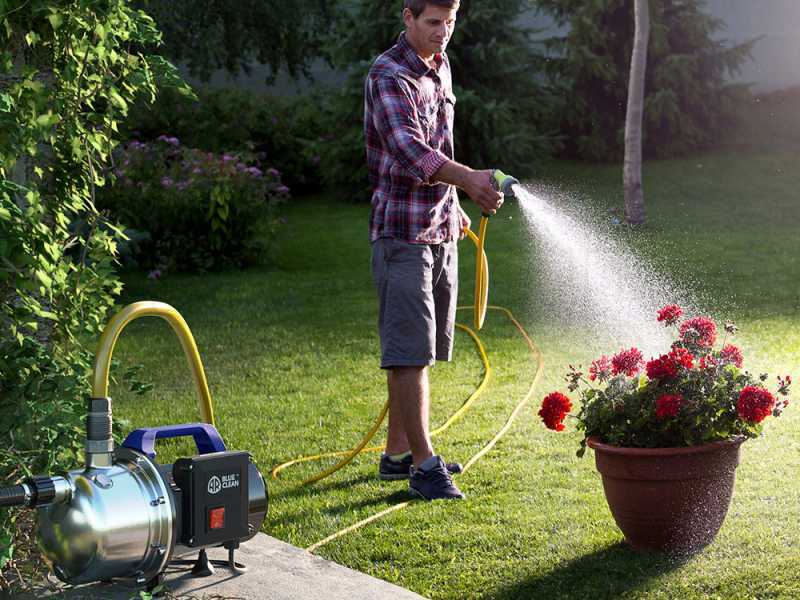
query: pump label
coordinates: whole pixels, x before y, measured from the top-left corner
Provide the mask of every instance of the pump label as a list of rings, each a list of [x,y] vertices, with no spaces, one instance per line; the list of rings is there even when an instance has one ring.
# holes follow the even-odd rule
[[[232,489],[240,487],[240,479],[238,473],[231,473],[233,474],[222,475],[221,478],[215,475],[209,479],[207,489],[208,493],[213,495],[218,493],[222,490]]]

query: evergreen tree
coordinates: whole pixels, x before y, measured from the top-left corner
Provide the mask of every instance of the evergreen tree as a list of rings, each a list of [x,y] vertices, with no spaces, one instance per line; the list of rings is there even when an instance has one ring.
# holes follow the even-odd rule
[[[258,63],[267,65],[271,68],[270,82],[282,67],[293,76],[307,75],[311,62],[323,55],[321,40],[328,27],[336,0],[238,0],[234,3],[216,0],[136,0],[135,4],[152,16],[164,34],[164,45],[160,51],[169,58],[184,63],[192,74],[206,81],[215,69],[223,69],[234,74],[242,71],[249,73],[251,65]]]
[[[676,156],[709,145],[735,118],[736,101],[747,95],[747,86],[729,83],[729,79],[749,57],[755,40],[733,45],[716,37],[724,28],[724,22],[705,13],[706,0],[650,0],[651,28],[645,91],[644,124],[644,154],[650,157]],[[565,36],[549,40],[548,45],[553,53],[551,74],[563,97],[560,128],[565,137],[565,150],[568,155],[598,160],[618,160],[622,157],[627,87],[634,34],[633,0],[539,0],[540,9],[553,16],[558,24],[570,28]]]

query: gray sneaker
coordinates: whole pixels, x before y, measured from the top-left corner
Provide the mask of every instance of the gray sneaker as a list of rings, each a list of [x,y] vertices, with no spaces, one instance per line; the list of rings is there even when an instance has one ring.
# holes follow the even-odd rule
[[[392,460],[389,456],[384,454],[381,457],[379,465],[379,478],[382,480],[401,480],[410,478],[410,472],[413,465],[413,460],[411,455],[406,456],[405,458],[399,461]],[[457,474],[462,472],[462,466],[458,463],[447,463],[446,468],[452,474]]]
[[[464,499],[465,496],[454,483],[445,463],[441,458],[437,456],[436,464],[428,470],[416,469],[412,471],[409,481],[409,493],[412,495],[428,501],[439,499]]]

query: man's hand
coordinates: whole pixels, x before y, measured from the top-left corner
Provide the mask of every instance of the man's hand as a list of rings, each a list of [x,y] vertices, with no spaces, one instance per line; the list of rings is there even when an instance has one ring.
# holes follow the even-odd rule
[[[466,232],[471,226],[471,221],[469,217],[463,209],[459,206],[461,225],[459,236],[459,240],[463,240],[466,236]]]
[[[496,190],[493,184],[492,170],[479,170],[477,171],[471,171],[466,174],[463,189],[470,197],[481,209],[482,213],[487,214],[494,215],[503,203],[503,194]]]
[[[434,175],[432,179],[457,186],[466,192],[470,197],[480,208],[483,214],[494,215],[503,203],[503,195],[493,187],[492,170],[475,170],[453,161],[447,161]]]

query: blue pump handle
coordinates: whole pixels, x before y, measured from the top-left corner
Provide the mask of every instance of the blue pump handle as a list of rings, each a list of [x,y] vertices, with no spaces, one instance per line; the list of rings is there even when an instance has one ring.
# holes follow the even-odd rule
[[[137,429],[128,435],[122,445],[127,448],[139,451],[154,460],[156,456],[155,447],[155,440],[160,439],[188,436],[193,436],[199,454],[206,454],[216,452],[221,452],[226,450],[224,443],[216,428],[209,424],[203,423],[189,423],[191,424],[170,425],[158,427]]]

